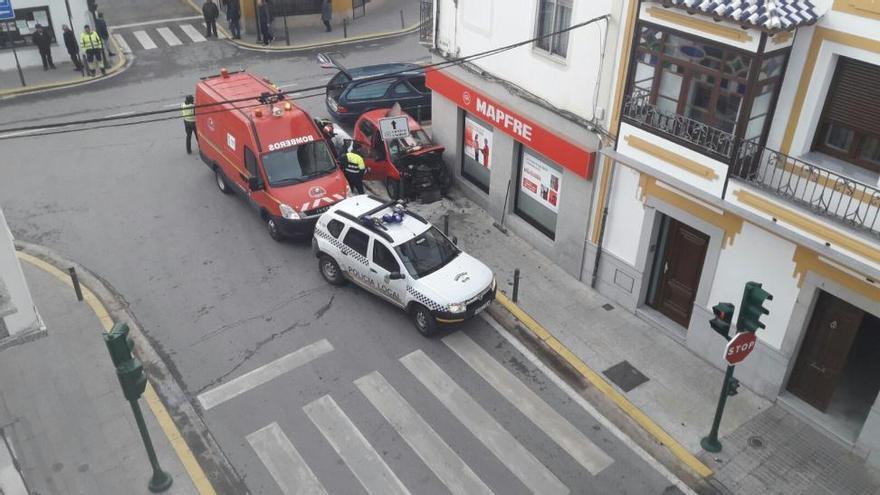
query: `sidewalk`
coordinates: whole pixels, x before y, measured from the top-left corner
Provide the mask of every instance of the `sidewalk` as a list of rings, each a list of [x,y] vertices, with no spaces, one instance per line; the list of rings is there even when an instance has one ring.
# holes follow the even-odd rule
[[[88,304],[77,300],[71,287],[43,269],[23,260],[21,264],[35,301],[47,328],[47,335],[39,339],[0,350],[0,491],[3,495],[47,494],[149,494],[147,485],[152,471],[129,404],[123,396],[102,337],[102,322]],[[197,494],[196,488],[146,400],[141,399],[141,405],[161,467],[173,476],[173,484],[166,494]],[[16,491],[20,487],[19,472],[29,492]],[[10,450],[14,453],[17,469],[11,466]]]
[[[731,493],[815,493],[820,494],[843,493],[880,494],[880,473],[865,466],[864,460],[831,441],[802,420],[743,387],[727,403],[719,435],[725,448],[720,454],[706,455],[698,441],[710,431],[724,372],[706,362],[663,333],[570,276],[513,234],[505,235],[494,227],[490,215],[453,190],[450,198],[429,205],[409,204],[436,225],[442,225],[442,215],[449,214],[449,235],[458,237],[460,247],[489,265],[496,274],[499,289],[510,296],[514,269],[521,269],[518,301],[515,306],[504,298],[501,304],[522,320],[535,319],[537,332],[550,332],[543,339],[568,365],[588,377],[587,382],[610,398],[652,437],[655,444],[663,445],[694,473],[713,480],[713,485],[723,484]],[[375,192],[382,188],[378,183],[369,183]]]
[[[110,57],[106,75],[102,76],[98,70],[98,77],[83,76],[82,72],[74,70],[74,65],[67,56],[55,60],[56,69],[45,71],[41,65],[25,67],[21,71],[26,85],[21,84],[21,78],[17,69],[0,70],[0,99],[16,95],[89,83],[112,76],[124,70],[128,65],[128,61],[113,39],[112,46],[115,57]]]
[[[341,13],[334,13],[331,23],[332,31],[326,32],[319,15],[307,16],[295,20],[293,16],[288,16],[288,29],[290,44],[287,44],[282,16],[273,20],[272,29],[275,39],[268,47],[258,42],[256,32],[242,33],[242,40],[229,40],[244,48],[277,51],[293,51],[352,42],[375,40],[411,32],[417,29],[420,23],[420,0],[381,0],[366,4],[366,15],[352,20],[352,10]],[[229,37],[227,20],[222,10],[217,22],[219,30],[224,32],[225,37]],[[202,0],[185,0],[200,14]],[[346,26],[342,27],[344,18]]]

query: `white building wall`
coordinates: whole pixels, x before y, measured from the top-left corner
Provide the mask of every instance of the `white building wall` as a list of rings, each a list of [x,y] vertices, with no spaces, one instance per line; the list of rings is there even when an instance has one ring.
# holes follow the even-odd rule
[[[0,209],[0,283],[0,318],[4,322],[10,337],[38,329],[41,324],[29,290],[16,254],[12,234],[8,227],[2,211]],[[14,313],[2,316],[10,306]]]
[[[608,251],[632,266],[636,266],[637,257],[645,210],[640,197],[639,185],[640,173],[630,168],[620,165],[615,165],[608,205],[609,210],[603,242],[603,249]]]
[[[87,9],[86,0],[66,0],[70,6],[70,17],[64,0],[13,0],[13,9],[19,9],[48,6],[50,18],[53,26],[56,43],[52,45],[52,51],[53,59],[56,64],[70,61],[63,39],[62,25],[66,24],[70,26],[76,35],[77,42],[85,24],[93,25],[90,13]],[[16,49],[19,61],[22,67],[42,66],[42,61],[36,46],[30,45]],[[12,50],[8,48],[0,49],[0,70],[12,70],[16,68],[15,60]]]

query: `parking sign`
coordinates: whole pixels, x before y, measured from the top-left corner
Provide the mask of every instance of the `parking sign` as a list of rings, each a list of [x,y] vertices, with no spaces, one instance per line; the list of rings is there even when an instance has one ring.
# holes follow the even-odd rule
[[[15,18],[14,11],[10,0],[0,0],[0,20],[10,20]]]

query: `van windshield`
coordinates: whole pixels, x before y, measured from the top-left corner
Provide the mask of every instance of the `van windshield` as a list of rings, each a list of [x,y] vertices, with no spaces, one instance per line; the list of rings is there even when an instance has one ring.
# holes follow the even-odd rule
[[[431,228],[417,237],[395,247],[395,249],[412,277],[417,279],[428,275],[440,269],[460,254],[459,249],[435,227]]]
[[[336,165],[324,141],[317,141],[303,144],[299,146],[287,148],[272,152],[263,155],[263,165],[270,185],[276,187],[303,182],[319,176],[328,174],[336,170]]]

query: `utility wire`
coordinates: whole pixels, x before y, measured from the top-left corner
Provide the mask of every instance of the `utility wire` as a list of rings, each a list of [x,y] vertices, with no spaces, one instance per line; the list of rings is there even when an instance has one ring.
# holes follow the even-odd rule
[[[501,53],[549,37],[574,30],[608,18],[607,14],[559,30],[525,40],[469,55],[422,66],[419,70],[440,69],[461,65],[465,63]],[[129,120],[137,118],[179,112],[180,108],[171,108],[133,113],[133,114],[60,122],[0,129],[0,133],[16,133],[30,131],[34,131],[79,125],[86,125],[123,120]],[[252,95],[252,96],[214,102],[195,106],[195,110],[218,106],[252,101],[262,95]],[[286,96],[315,90],[325,90],[326,84],[286,91],[280,91],[273,94]],[[411,71],[411,69],[401,70],[361,79],[363,81],[376,80]],[[0,140],[49,135],[48,133],[30,133],[21,135],[7,136],[0,136]],[[165,119],[144,120],[127,123],[129,125],[161,121],[180,117],[176,116]],[[64,129],[64,132],[80,132],[104,127],[93,127],[73,129]],[[265,105],[264,102],[246,107]],[[297,97],[292,100],[301,99],[305,97]],[[237,105],[236,109],[245,108]],[[54,135],[62,132],[53,132]],[[227,111],[227,108],[219,111]],[[318,95],[307,95],[313,97]]]

